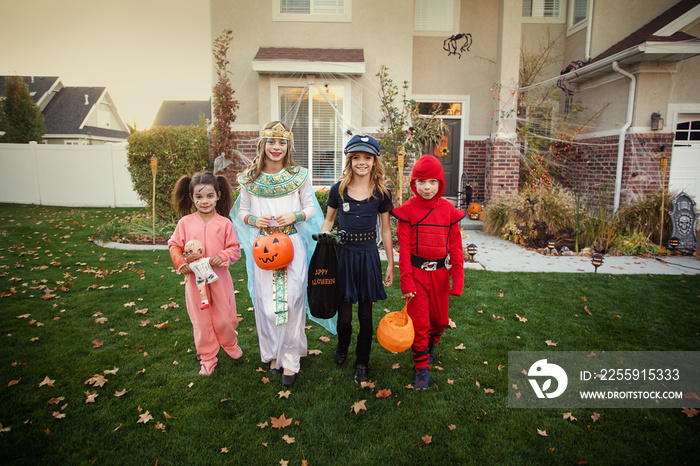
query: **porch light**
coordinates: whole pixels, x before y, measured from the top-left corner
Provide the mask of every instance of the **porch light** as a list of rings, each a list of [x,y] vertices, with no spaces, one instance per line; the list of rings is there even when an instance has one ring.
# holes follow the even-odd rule
[[[595,267],[595,269],[594,273],[597,273],[597,268],[602,265],[604,260],[603,255],[599,254],[596,254],[592,256],[591,264]]]
[[[664,120],[659,112],[655,112],[651,114],[651,130],[653,131],[662,130],[664,125]]]
[[[476,245],[472,243],[467,246],[467,252],[470,257],[470,261],[473,262],[474,262],[473,256],[477,253],[477,249]]]

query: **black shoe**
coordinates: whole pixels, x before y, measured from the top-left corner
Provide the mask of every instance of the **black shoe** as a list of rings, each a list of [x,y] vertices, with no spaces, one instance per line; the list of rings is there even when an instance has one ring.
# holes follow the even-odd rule
[[[362,382],[369,382],[368,367],[364,365],[358,364],[355,367],[354,381],[358,384],[362,385]]]
[[[335,351],[334,356],[334,360],[336,364],[341,365],[347,362],[348,351],[347,347],[342,349],[340,345],[338,345]]]
[[[277,367],[273,369],[271,367],[271,362],[268,362],[268,367],[271,373],[277,375],[278,375],[284,372],[282,367]]]
[[[281,378],[281,383],[285,386],[289,386],[293,385],[296,379],[297,375],[297,373],[293,373],[292,375],[287,375],[283,374]]]

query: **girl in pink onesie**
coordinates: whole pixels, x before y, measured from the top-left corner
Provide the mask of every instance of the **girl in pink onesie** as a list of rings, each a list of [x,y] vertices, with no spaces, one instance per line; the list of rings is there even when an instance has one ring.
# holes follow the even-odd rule
[[[217,363],[217,356],[220,345],[233,359],[239,359],[242,355],[242,350],[238,345],[236,328],[238,323],[232,278],[225,263],[232,264],[241,257],[239,242],[231,221],[227,217],[232,205],[232,196],[230,187],[225,178],[207,172],[196,174],[192,177],[184,176],[177,181],[172,196],[172,204],[176,211],[183,215],[168,243],[174,266],[182,273],[187,275],[185,288],[187,311],[193,326],[195,346],[201,367],[199,373],[203,375],[211,375]],[[207,286],[207,293],[210,306],[206,309],[200,309],[200,296],[197,288],[195,276],[192,272],[183,255],[183,249],[186,243],[194,238],[204,244],[204,257],[210,257],[210,263],[219,279]],[[197,212],[191,213],[193,206]]]

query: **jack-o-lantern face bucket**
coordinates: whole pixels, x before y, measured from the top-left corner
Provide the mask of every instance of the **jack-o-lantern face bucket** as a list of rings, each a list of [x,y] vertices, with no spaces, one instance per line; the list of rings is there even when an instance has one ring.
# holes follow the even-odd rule
[[[275,233],[275,234],[257,237],[253,244],[252,250],[255,264],[262,269],[271,270],[282,268],[291,263],[294,257],[294,250],[292,242],[288,235],[284,233]]]
[[[482,212],[482,208],[481,204],[477,203],[471,203],[468,207],[468,215],[470,219],[474,220],[478,220],[480,217],[480,213]]]
[[[384,316],[378,325],[376,334],[378,342],[386,349],[392,352],[399,353],[404,351],[410,348],[414,340],[414,328],[412,320],[406,311],[406,305],[401,311],[388,313]]]

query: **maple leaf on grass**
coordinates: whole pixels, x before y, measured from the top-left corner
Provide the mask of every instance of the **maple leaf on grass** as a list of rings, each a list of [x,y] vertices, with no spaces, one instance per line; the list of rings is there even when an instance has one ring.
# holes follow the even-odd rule
[[[684,408],[683,407],[682,412],[687,415],[687,417],[691,418],[696,416],[698,412],[699,411],[693,408]]]
[[[7,386],[9,387],[18,384],[20,382],[21,378],[20,379],[12,380],[9,382]]]
[[[159,422],[157,422],[155,426],[155,428],[162,431],[163,432],[165,432],[165,425],[163,423]]]
[[[359,413],[359,411],[363,410],[367,410],[366,406],[365,405],[366,400],[362,400],[355,403],[351,406],[351,411],[355,411],[355,414]]]
[[[599,420],[600,416],[600,415],[601,414],[593,412],[595,413],[590,417],[594,420],[592,421],[595,422]]]
[[[283,398],[283,397],[288,399],[291,394],[291,391],[289,390],[285,390],[287,391],[279,391],[277,394],[279,398]]]
[[[285,434],[282,438],[287,444],[290,444],[295,443],[295,438],[293,437],[289,437],[289,436]]]
[[[308,353],[311,355],[319,355],[323,353],[321,350],[317,349],[313,349],[308,351]]]
[[[147,412],[140,414],[137,423],[144,423],[144,424],[153,419],[154,418],[150,415],[149,411],[145,411]]]
[[[432,441],[432,436],[426,435],[422,437],[421,438],[426,445],[431,443]]]
[[[86,391],[85,393],[87,396],[85,403],[95,403],[95,400],[97,396],[99,396],[96,391]]]
[[[280,429],[287,427],[292,424],[292,418],[287,419],[283,413],[279,418],[277,418],[271,417],[271,425],[273,428]]]
[[[570,412],[566,413],[562,413],[563,419],[566,420],[568,419],[569,421],[573,422],[577,420],[577,418],[573,416],[574,415]]]
[[[55,386],[54,385],[55,380],[51,380],[47,375],[44,380],[41,382],[40,382],[38,386],[40,387],[46,385],[51,387]]]
[[[456,429],[456,425],[452,424],[448,426],[449,430],[452,431]]]
[[[551,340],[547,340],[544,342],[548,345],[546,346],[557,346],[558,342],[552,342]]]
[[[116,397],[120,397],[128,393],[128,390],[126,389],[121,390],[123,391],[115,391],[114,396]]]
[[[392,393],[390,389],[381,389],[383,390],[379,390],[376,395],[377,398],[386,398],[390,396],[391,396]]]
[[[220,453],[225,454],[223,453],[228,453],[229,451],[226,447],[222,447],[224,448],[221,448]]]
[[[114,369],[108,370],[103,370],[103,374],[107,375],[109,374],[114,375],[118,372],[119,368],[115,367],[112,368]]]
[[[257,428],[258,427],[262,429],[266,428],[267,426],[268,428],[268,422],[266,421],[267,422],[257,424]]]
[[[330,338],[326,336],[322,336],[318,338],[320,339],[319,340],[325,343],[330,341]]]
[[[61,413],[58,411],[52,413],[52,416],[57,419],[61,419],[66,417],[66,414],[62,413]]]
[[[461,344],[459,345],[453,349],[457,350],[465,350],[466,348],[463,343],[459,343]]]
[[[99,341],[96,339],[91,342],[93,345],[93,349],[95,349],[103,346],[104,342],[104,340]]]
[[[48,400],[48,404],[57,404],[64,400],[66,398],[62,397],[55,397],[57,398],[52,398]]]

